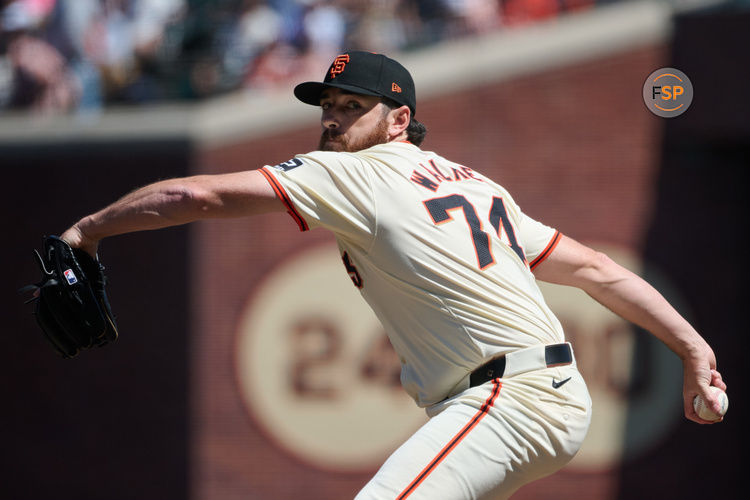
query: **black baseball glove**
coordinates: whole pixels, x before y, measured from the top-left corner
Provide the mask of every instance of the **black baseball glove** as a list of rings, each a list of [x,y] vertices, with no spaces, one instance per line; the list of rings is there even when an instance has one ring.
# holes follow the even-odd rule
[[[105,291],[106,278],[102,264],[83,250],[71,248],[66,242],[56,236],[44,237],[43,253],[34,252],[42,273],[42,279],[39,283],[22,288],[22,292],[34,291],[34,297],[27,302],[35,302],[34,314],[39,325],[50,343],[64,358],[73,358],[80,350],[96,346],[102,346],[117,339],[118,332]]]

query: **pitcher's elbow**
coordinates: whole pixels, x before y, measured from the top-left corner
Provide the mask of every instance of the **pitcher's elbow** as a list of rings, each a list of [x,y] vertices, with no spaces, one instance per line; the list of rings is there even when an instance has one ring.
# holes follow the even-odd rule
[[[159,204],[164,207],[162,214],[166,217],[176,222],[182,222],[195,220],[201,218],[201,214],[207,210],[208,202],[208,196],[199,187],[188,182],[184,182],[177,180],[168,183],[163,186],[159,193],[160,199]]]
[[[628,272],[613,260],[606,254],[597,250],[592,256],[589,266],[589,275],[591,280],[598,285],[611,285],[623,279]]]

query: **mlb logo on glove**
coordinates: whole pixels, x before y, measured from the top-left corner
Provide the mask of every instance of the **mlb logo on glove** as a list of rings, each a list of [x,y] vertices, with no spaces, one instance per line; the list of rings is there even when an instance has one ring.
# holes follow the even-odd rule
[[[72,269],[67,269],[64,273],[65,276],[69,285],[72,285],[77,283],[78,281]]]

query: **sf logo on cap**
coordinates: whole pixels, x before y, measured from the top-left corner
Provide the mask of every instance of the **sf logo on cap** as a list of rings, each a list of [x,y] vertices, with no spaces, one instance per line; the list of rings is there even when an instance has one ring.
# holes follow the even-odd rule
[[[652,73],[646,80],[643,87],[643,100],[650,111],[658,116],[666,118],[675,117],[685,112],[692,102],[693,96],[693,87],[688,77],[682,72],[674,68],[662,68]]]
[[[348,54],[344,54],[342,55],[338,55],[334,60],[331,66],[330,71],[331,78],[335,78],[337,74],[339,74],[343,72],[347,63],[351,60]]]

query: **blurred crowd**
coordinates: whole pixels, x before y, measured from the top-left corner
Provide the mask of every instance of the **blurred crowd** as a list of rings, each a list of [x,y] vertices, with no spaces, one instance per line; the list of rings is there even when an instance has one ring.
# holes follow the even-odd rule
[[[589,8],[595,0],[142,0],[0,0],[0,111],[29,109],[44,113],[96,111],[110,104],[134,104],[203,98],[245,88],[258,89],[277,88],[305,78],[321,79],[321,71],[342,49],[358,49],[387,53],[413,50],[449,39],[472,36],[552,17],[564,11]]]

